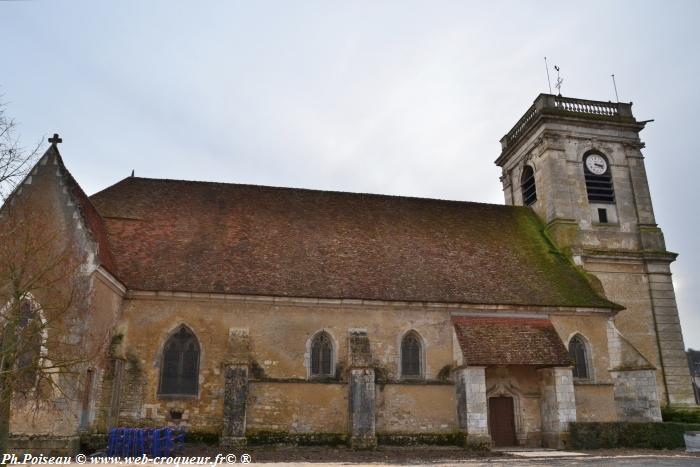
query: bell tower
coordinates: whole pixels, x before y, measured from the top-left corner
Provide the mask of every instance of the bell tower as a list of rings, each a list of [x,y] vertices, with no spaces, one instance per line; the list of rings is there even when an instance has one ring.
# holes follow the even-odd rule
[[[502,151],[495,163],[502,168],[502,181],[506,204],[530,206],[544,222],[546,231],[559,248],[571,255],[574,262],[599,279],[607,298],[626,307],[614,319],[615,327],[656,369],[658,395],[662,404],[691,405],[694,399],[677,309],[670,268],[677,255],[666,250],[663,234],[655,220],[642,152],[644,145],[638,135],[648,122],[636,120],[632,113],[632,104],[584,100],[541,93],[512,129],[501,139]]]

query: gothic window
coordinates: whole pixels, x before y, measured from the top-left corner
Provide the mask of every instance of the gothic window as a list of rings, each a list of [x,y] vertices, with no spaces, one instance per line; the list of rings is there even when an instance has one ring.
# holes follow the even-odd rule
[[[525,165],[521,177],[521,186],[523,202],[525,206],[529,206],[535,203],[537,199],[536,190],[535,178],[534,171],[532,167],[528,165]]]
[[[611,170],[607,158],[602,154],[595,152],[589,152],[584,157],[584,173],[587,192],[589,201],[599,203],[607,203],[611,204],[615,202],[614,190],[613,186]]]
[[[325,332],[320,332],[314,336],[311,345],[311,376],[332,376],[333,364],[333,346],[329,335]]]
[[[30,300],[23,300],[20,305],[15,327],[15,339],[17,378],[17,388],[22,391],[31,389],[35,385],[41,353],[41,349],[43,341],[42,336],[42,323],[37,309]]]
[[[589,365],[588,358],[589,358],[586,344],[582,336],[576,335],[569,341],[569,353],[574,362],[573,377],[579,379],[590,379]]]
[[[186,326],[182,325],[167,341],[164,346],[162,362],[159,395],[197,395],[198,391],[200,348],[197,338]]]
[[[404,336],[401,343],[401,376],[405,378],[418,378],[422,377],[422,347],[420,338],[413,330]]]

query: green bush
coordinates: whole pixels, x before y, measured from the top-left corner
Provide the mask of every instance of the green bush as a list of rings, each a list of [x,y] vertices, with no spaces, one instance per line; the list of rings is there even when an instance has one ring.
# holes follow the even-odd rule
[[[377,433],[377,442],[381,445],[403,446],[424,445],[453,446],[460,446],[464,441],[464,434],[460,433]]]
[[[661,408],[662,416],[664,422],[670,422],[691,423],[700,424],[700,410],[684,410],[667,406]]]
[[[349,438],[347,434],[343,433],[292,433],[281,431],[272,431],[256,430],[256,431],[247,431],[246,436],[248,444],[255,445],[288,444],[303,446],[308,446],[323,445],[330,446],[347,445]]]
[[[220,436],[219,432],[198,431],[188,431],[185,435],[185,442],[193,444],[218,445]]]
[[[95,452],[106,448],[108,440],[107,438],[107,434],[101,433],[84,433],[80,435],[80,452],[86,454],[90,454]]]
[[[571,447],[575,449],[628,448],[673,449],[683,448],[685,444],[683,434],[689,431],[700,431],[700,424],[669,422],[662,423],[658,422],[610,422],[606,423],[600,422],[579,422],[570,424],[571,436]]]

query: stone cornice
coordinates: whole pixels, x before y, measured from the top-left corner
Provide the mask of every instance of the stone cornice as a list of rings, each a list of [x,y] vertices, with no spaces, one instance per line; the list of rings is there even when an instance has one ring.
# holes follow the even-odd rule
[[[637,262],[642,261],[656,261],[669,263],[674,261],[679,254],[666,251],[653,251],[645,250],[639,251],[617,250],[597,250],[584,248],[574,254],[585,259],[613,261],[633,261]]]
[[[637,122],[631,112],[632,103],[617,103],[570,98],[548,94],[540,94],[531,106],[513,127],[501,140],[502,152],[495,162],[498,166],[503,166],[513,154],[522,149],[522,144],[527,141],[542,125],[551,122],[570,123],[580,128],[585,127],[597,128],[606,127],[614,127],[630,129],[636,133],[642,130],[647,122]],[[563,131],[567,138],[576,136]],[[631,141],[631,144],[642,144],[638,141]],[[630,140],[628,138],[622,138],[618,141]]]
[[[577,307],[535,306],[509,305],[505,304],[478,304],[456,303],[425,302],[388,301],[353,299],[337,299],[290,297],[247,295],[183,292],[152,291],[127,290],[126,298],[132,300],[193,301],[216,302],[233,302],[299,306],[314,306],[325,307],[332,306],[351,307],[361,309],[384,307],[395,309],[423,309],[427,311],[449,311],[453,313],[523,313],[552,314],[599,313],[614,313],[614,310],[606,308]]]
[[[123,284],[104,268],[102,266],[98,266],[95,270],[95,275],[102,279],[102,281],[116,293],[121,297],[125,297],[127,294],[127,288]]]

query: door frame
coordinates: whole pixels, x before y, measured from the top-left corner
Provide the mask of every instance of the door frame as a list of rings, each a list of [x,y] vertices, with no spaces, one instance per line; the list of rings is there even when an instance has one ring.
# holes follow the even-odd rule
[[[488,397],[487,401],[488,409],[487,417],[489,432],[494,443],[496,446],[496,442],[492,425],[493,415],[491,408],[491,399],[510,399],[510,405],[509,407],[512,415],[511,420],[512,418],[512,434],[513,444],[498,446],[500,447],[517,446],[519,445],[517,433],[516,420],[516,409],[515,398],[510,395],[493,395]]]
[[[522,418],[522,398],[534,398],[539,399],[539,395],[524,395],[521,390],[509,382],[505,382],[501,380],[487,389],[487,405],[488,403],[488,398],[500,396],[512,397],[514,405],[514,420],[517,445],[522,445],[526,443],[527,435],[524,429],[524,424]]]

